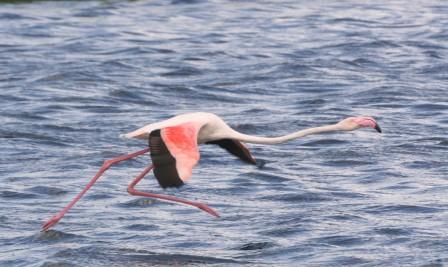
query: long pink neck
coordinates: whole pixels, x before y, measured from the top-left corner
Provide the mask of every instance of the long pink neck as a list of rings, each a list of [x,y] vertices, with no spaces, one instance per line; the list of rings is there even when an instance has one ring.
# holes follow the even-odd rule
[[[261,137],[248,135],[244,134],[234,131],[232,133],[232,138],[237,139],[243,142],[259,144],[277,144],[286,142],[292,140],[307,136],[309,135],[342,130],[337,124],[332,124],[334,125],[329,125],[318,127],[301,130],[287,135],[276,137]]]

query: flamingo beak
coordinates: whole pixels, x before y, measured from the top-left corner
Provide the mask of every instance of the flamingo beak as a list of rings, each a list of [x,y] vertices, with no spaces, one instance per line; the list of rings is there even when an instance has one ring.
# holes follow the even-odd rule
[[[379,125],[376,123],[374,128],[377,132],[382,133],[382,131]]]

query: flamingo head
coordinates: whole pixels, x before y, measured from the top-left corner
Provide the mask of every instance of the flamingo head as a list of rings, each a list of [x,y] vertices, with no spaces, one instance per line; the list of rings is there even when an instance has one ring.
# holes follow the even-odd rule
[[[350,117],[341,121],[337,124],[340,128],[341,130],[348,131],[356,130],[357,129],[366,127],[375,129],[377,132],[381,133],[382,131],[375,119],[371,117]]]

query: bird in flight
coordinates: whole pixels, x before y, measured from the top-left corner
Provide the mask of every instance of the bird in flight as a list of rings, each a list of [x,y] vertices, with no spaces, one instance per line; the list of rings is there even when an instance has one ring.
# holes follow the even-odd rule
[[[336,131],[351,131],[361,128],[372,128],[381,133],[381,129],[376,121],[371,117],[349,117],[337,123],[302,130],[279,137],[265,137],[253,136],[241,133],[233,129],[214,113],[196,112],[176,116],[160,122],[149,124],[129,133],[120,135],[125,138],[135,138],[148,140],[149,148],[105,161],[101,168],[82,191],[63,209],[55,215],[43,225],[42,230],[46,231],[58,222],[65,214],[86,192],[110,166],[126,160],[131,159],[149,152],[152,162],[128,186],[128,192],[132,195],[154,198],[181,203],[199,208],[214,216],[219,217],[217,212],[205,204],[172,196],[139,191],[134,188],[145,175],[152,170],[159,184],[163,188],[182,186],[191,177],[194,166],[198,163],[200,156],[198,148],[198,144],[215,144],[247,163],[252,164],[258,164],[244,143],[265,144],[277,144],[314,134]]]

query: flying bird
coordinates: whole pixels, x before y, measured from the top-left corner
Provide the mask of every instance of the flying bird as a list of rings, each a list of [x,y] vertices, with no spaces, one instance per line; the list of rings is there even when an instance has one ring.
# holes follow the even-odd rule
[[[62,210],[45,223],[42,230],[46,231],[58,222],[65,214],[86,192],[109,167],[120,162],[131,159],[149,152],[152,162],[128,186],[128,192],[133,195],[155,198],[176,202],[196,207],[218,218],[218,213],[205,204],[171,196],[139,191],[134,188],[143,177],[152,170],[159,184],[163,188],[182,186],[191,177],[194,166],[198,163],[200,156],[198,148],[198,144],[215,144],[247,163],[252,164],[258,164],[244,143],[265,144],[277,144],[314,134],[336,131],[351,131],[361,128],[372,128],[381,133],[381,129],[376,121],[371,117],[349,117],[337,123],[302,130],[279,137],[265,137],[253,136],[241,133],[233,129],[214,113],[196,112],[176,116],[160,122],[149,124],[129,133],[120,135],[125,138],[135,138],[148,140],[149,148],[105,161],[103,165],[98,172],[81,192]]]

